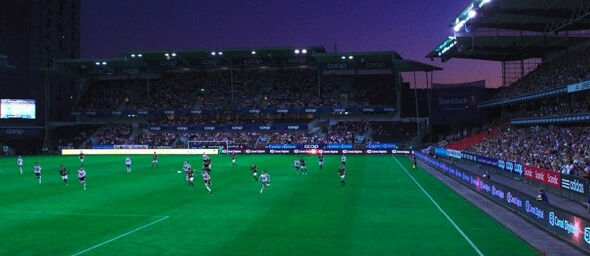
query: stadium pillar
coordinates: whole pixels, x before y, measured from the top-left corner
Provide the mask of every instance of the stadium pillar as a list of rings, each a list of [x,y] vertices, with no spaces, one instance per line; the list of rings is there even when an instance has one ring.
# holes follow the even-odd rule
[[[419,109],[418,105],[417,88],[417,84],[416,73],[417,72],[413,71],[414,83],[414,88],[415,100],[416,118],[417,129],[418,131],[420,130],[419,119]]]
[[[49,138],[48,118],[49,98],[49,85],[48,72],[44,72],[44,81],[45,88],[44,96],[45,100],[44,119],[44,132],[45,136],[44,137],[43,146],[44,148],[48,147]]]

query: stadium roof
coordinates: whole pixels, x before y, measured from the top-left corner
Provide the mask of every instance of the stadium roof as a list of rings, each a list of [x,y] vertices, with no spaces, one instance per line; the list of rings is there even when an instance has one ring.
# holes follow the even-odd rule
[[[175,51],[131,51],[123,53],[123,58],[87,59],[62,59],[54,60],[54,67],[42,69],[53,77],[77,77],[85,75],[99,76],[106,75],[134,75],[151,74],[169,70],[211,69],[233,67],[241,68],[248,67],[277,67],[290,66],[297,67],[301,66],[316,67],[326,70],[390,69],[401,72],[414,71],[425,71],[442,70],[441,68],[418,62],[405,60],[395,51],[367,52],[327,53],[323,46],[311,46],[309,47],[253,48],[203,49]]]
[[[590,37],[576,36],[582,30],[590,30],[590,1],[583,0],[472,0],[449,25],[455,30],[455,35],[445,40],[425,56],[431,58],[440,58],[444,61],[453,58],[463,58],[507,61],[546,56],[547,53],[568,48],[575,45],[590,41]]]

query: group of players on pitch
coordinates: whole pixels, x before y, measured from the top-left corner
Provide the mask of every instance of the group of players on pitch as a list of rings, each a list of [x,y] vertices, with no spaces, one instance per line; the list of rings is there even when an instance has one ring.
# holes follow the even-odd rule
[[[84,153],[80,152],[79,158],[81,163],[80,167],[77,172],[77,176],[81,185],[85,191],[86,189],[86,172],[83,165],[84,159]],[[42,168],[38,162],[34,162],[33,171],[40,185],[43,179],[41,173]],[[69,170],[62,165],[61,164],[59,171],[61,177],[64,182],[64,184],[68,185],[68,178]],[[23,166],[24,162],[23,157],[19,155],[17,159],[17,166],[21,174],[23,173]]]
[[[211,159],[208,155],[204,154],[202,155],[203,166],[201,173],[204,185],[208,192],[208,193],[212,193],[211,186]],[[260,193],[264,192],[264,188],[270,186],[270,176],[264,169],[258,177],[258,166],[253,163],[250,167],[250,169],[253,173],[253,178],[257,181],[261,180],[261,186]],[[86,172],[84,168],[84,160],[85,156],[82,150],[79,155],[80,167],[77,173],[78,179],[84,190],[86,190]],[[195,187],[194,180],[195,171],[187,161],[184,161],[183,168],[186,176],[186,180],[189,186]],[[295,158],[294,165],[297,174],[307,175],[307,170],[305,158]],[[345,155],[341,155],[341,164],[338,170],[341,182],[341,186],[345,186],[346,162],[347,159]],[[67,186],[68,184],[68,177],[69,171],[61,164],[59,171],[62,179]],[[39,183],[41,183],[41,167],[37,161],[33,167],[33,169]],[[125,159],[125,164],[127,173],[131,173],[131,168],[132,160],[128,155]],[[155,166],[158,168],[158,155],[155,151],[152,158],[152,162],[151,169]],[[20,173],[23,173],[22,167],[24,162],[20,154],[17,159],[17,163]],[[319,164],[319,168],[322,169],[324,164],[324,156],[320,153],[318,157]],[[236,154],[232,153],[231,157],[232,161],[232,168],[237,166],[236,159]]]

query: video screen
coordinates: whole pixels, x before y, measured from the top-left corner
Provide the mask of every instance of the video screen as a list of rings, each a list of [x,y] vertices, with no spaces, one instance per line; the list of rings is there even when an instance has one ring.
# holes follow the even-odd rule
[[[36,104],[34,99],[0,99],[0,119],[36,119]]]

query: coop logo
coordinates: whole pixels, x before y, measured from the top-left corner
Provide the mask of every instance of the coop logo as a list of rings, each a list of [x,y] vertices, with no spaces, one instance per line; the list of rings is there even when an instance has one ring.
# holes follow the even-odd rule
[[[174,60],[169,60],[165,61],[161,61],[157,64],[159,64],[159,66],[164,67],[174,67],[178,65],[178,62]]]
[[[175,114],[175,111],[173,110],[167,110],[163,112],[165,113],[163,114],[169,114],[167,115],[174,114]]]
[[[140,68],[132,68],[126,67],[128,68],[122,68],[121,71],[123,73],[130,75],[138,74],[142,71],[141,70]]]
[[[234,130],[242,130],[243,128],[243,126],[232,126],[231,129]]]
[[[513,169],[513,163],[508,161],[506,161],[505,164],[507,170],[512,171]]]
[[[111,114],[114,115],[121,115],[122,113],[122,111],[112,111]]]
[[[202,110],[191,110],[191,114],[202,114]]]
[[[363,108],[362,111],[365,112],[373,112],[376,110],[373,108]]]
[[[215,130],[215,127],[213,126],[206,126],[202,129],[207,130]]]
[[[305,112],[308,113],[316,113],[317,111],[318,110],[313,108],[312,108],[305,109]]]
[[[297,130],[301,127],[299,126],[288,126],[287,129],[290,130]]]
[[[382,62],[367,62],[369,63],[365,63],[365,67],[368,68],[385,68],[386,64]]]
[[[269,130],[272,128],[269,126],[259,126],[259,129],[262,130]]]
[[[251,109],[250,108],[249,113],[256,114],[257,114],[261,112],[259,109]]]
[[[383,111],[388,112],[394,112],[395,110],[395,108],[391,107],[390,107],[383,108]]]
[[[561,187],[565,189],[571,190],[576,192],[584,194],[584,184],[580,182],[576,179],[572,179],[562,178],[561,181]]]
[[[5,132],[6,134],[11,135],[21,135],[25,132],[24,131],[23,129],[6,129]]]
[[[498,166],[500,169],[504,169],[505,167],[505,161],[503,160],[498,160]]]
[[[136,112],[139,114],[142,115],[147,115],[148,113],[148,111],[142,110]]]
[[[155,131],[160,131],[161,129],[162,128],[157,126],[154,126],[150,127],[150,130]]]
[[[218,60],[201,60],[200,63],[201,65],[208,66],[215,66],[220,64],[220,61]]]
[[[318,149],[319,147],[319,145],[314,145],[316,144],[309,145],[308,144],[304,145],[304,148],[307,149]]]
[[[290,111],[287,109],[277,109],[276,112],[279,113],[287,113]]]
[[[518,173],[520,175],[524,174],[523,173],[523,165],[519,163],[514,163],[514,167],[513,172]]]
[[[302,58],[290,57],[292,58],[287,58],[286,62],[288,63],[295,64],[303,64],[307,62],[308,61],[307,58]]]
[[[243,64],[252,65],[262,64],[264,62],[262,58],[246,58],[248,59],[243,59]]]
[[[328,63],[327,65],[326,63],[326,68],[331,69],[344,69],[348,67],[349,66],[345,63]]]
[[[107,70],[106,69],[94,68],[90,68],[92,69],[88,69],[87,72],[89,74],[103,74],[107,72]]]
[[[335,108],[334,107],[333,112],[344,112],[347,111],[343,108]]]
[[[182,131],[187,131],[188,129],[189,128],[184,126],[183,126],[176,127],[177,130]]]
[[[585,227],[584,230],[584,239],[586,243],[590,244],[590,227]]]

